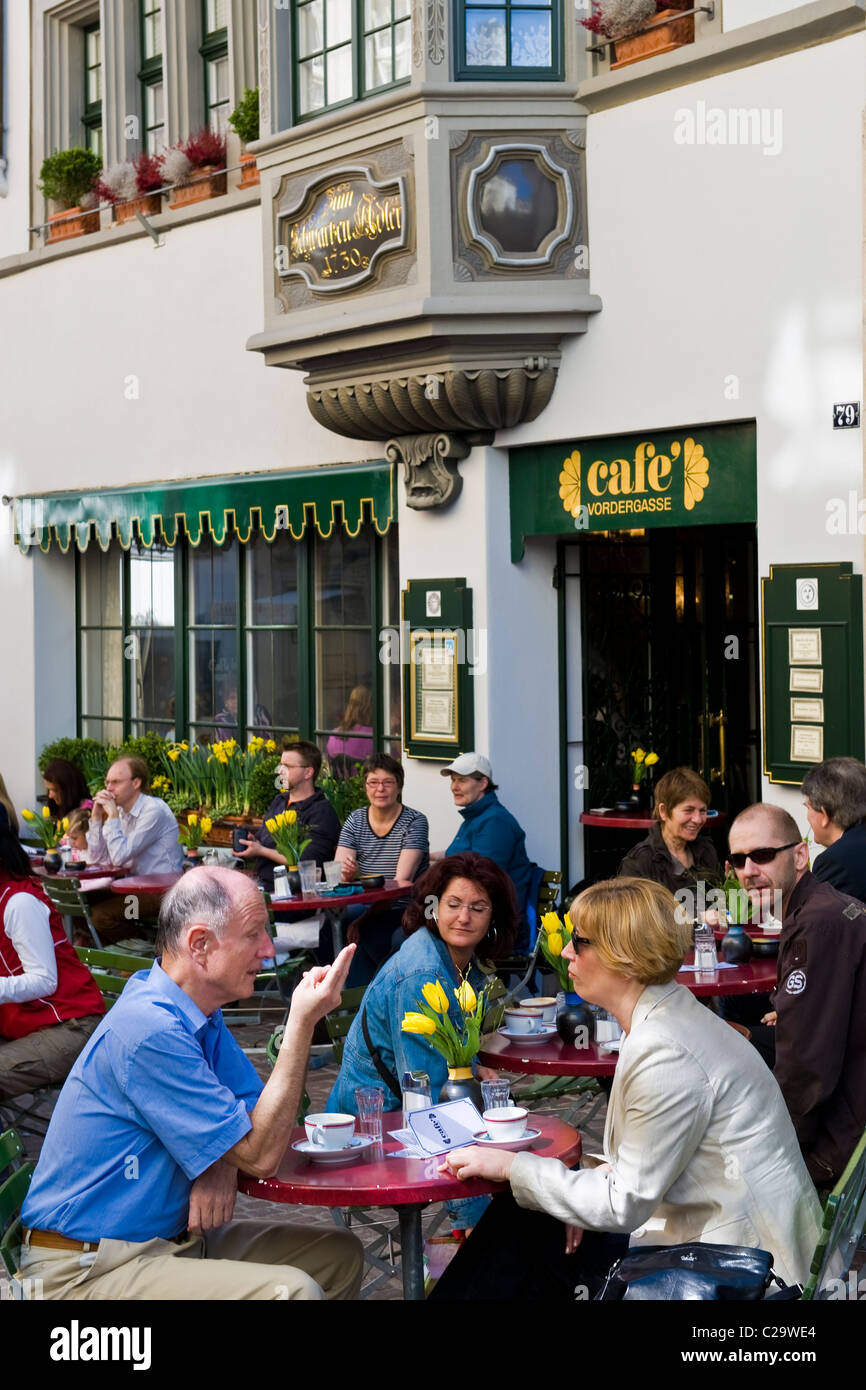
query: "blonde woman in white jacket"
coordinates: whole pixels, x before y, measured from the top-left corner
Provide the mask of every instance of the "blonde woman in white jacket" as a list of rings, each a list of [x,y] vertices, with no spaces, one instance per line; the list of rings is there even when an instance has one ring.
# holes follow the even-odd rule
[[[438,1298],[498,1298],[571,1296],[589,1270],[587,1282],[623,1250],[625,1234],[631,1247],[696,1241],[763,1248],[773,1254],[775,1272],[787,1282],[805,1282],[819,1231],[821,1210],[780,1091],[765,1063],[746,1040],[674,980],[690,942],[690,927],[677,921],[675,900],[668,890],[648,880],[625,877],[591,886],[571,906],[572,939],[564,952],[577,993],[613,1013],[625,1030],[607,1112],[603,1165],[571,1171],[557,1160],[474,1147],[449,1153],[446,1166],[463,1180],[475,1177],[509,1182],[516,1205],[497,1198],[436,1289]],[[620,1233],[618,1243],[584,1237],[583,1232]],[[495,1289],[484,1273],[494,1269]]]

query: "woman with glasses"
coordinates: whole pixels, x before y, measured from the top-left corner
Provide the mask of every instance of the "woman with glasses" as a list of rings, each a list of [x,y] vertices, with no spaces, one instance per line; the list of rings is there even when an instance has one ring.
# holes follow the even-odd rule
[[[365,791],[369,805],[351,812],[342,828],[335,857],[342,864],[343,880],[347,884],[365,875],[382,875],[386,880],[393,879],[409,888],[430,863],[427,816],[402,804],[401,798],[404,776],[401,763],[383,752],[366,757],[362,767]],[[405,900],[379,909],[346,913],[348,927],[347,940],[358,944],[348,980],[349,988],[368,984],[391,951],[393,936],[400,923],[405,905]]]
[[[619,866],[618,875],[648,878],[675,893],[684,888],[691,888],[702,878],[712,887],[719,882],[719,860],[711,840],[701,833],[706,823],[710,791],[702,778],[690,768],[680,767],[665,774],[655,787],[653,816],[657,822],[646,837],[627,854]]]
[[[677,921],[676,903],[669,891],[645,879],[621,878],[589,886],[571,906],[572,941],[563,952],[577,993],[614,1014],[624,1031],[606,1117],[603,1160],[598,1166],[575,1171],[540,1155],[474,1147],[448,1153],[445,1166],[459,1177],[511,1183],[511,1194],[496,1198],[470,1239],[448,1268],[431,1296],[444,1299],[557,1298],[592,1297],[611,1264],[631,1247],[699,1242],[760,1248],[773,1253],[775,1271],[786,1283],[805,1282],[820,1228],[821,1209],[778,1085],[754,1049],[675,980],[690,941],[690,927]]]

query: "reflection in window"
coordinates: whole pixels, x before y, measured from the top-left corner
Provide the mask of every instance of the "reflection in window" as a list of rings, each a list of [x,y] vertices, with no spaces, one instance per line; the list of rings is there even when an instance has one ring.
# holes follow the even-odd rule
[[[298,546],[283,534],[270,544],[260,535],[247,545],[247,720],[249,732],[266,737],[298,730]]]
[[[410,0],[364,0],[364,93],[370,92],[408,78],[410,73],[411,15]]]
[[[319,731],[353,728],[361,738],[372,725],[372,717],[369,713],[372,682],[372,542],[368,535],[361,534],[354,538],[337,529],[327,540],[317,538],[315,554],[316,727]],[[368,746],[349,749],[350,753],[365,756],[372,748],[372,738]],[[357,711],[363,707],[368,711],[361,718]],[[350,710],[353,691],[357,696]]]
[[[554,40],[554,22],[558,23],[558,11],[554,10],[554,0],[501,0],[497,3],[486,4],[471,0],[463,0],[463,40],[465,68],[516,69],[549,72],[555,65]]]
[[[167,738],[174,738],[176,718],[175,701],[174,552],[155,544],[149,551],[139,544],[130,551],[130,633],[136,638],[132,651],[130,702],[131,726],[135,735],[154,730]]]
[[[101,33],[99,23],[88,27],[84,31],[84,48],[85,82],[83,123],[85,130],[85,146],[101,158],[103,138],[102,121],[102,76]]]
[[[163,27],[162,4],[155,0],[139,0],[140,40],[141,65],[138,73],[142,86],[142,108],[144,120],[144,147],[150,153],[159,153],[164,146],[166,137],[163,68]]]
[[[207,0],[204,6],[203,40],[200,50],[204,63],[206,123],[210,130],[216,133],[225,133],[232,104],[229,83],[228,34],[228,0]]]
[[[121,742],[123,733],[123,652],[121,555],[116,548],[104,552],[93,542],[79,559],[79,600],[80,644],[79,650],[81,734],[108,742]]]
[[[206,742],[239,736],[238,709],[239,688],[237,619],[238,615],[238,542],[233,538],[219,547],[206,539],[190,553],[190,620],[189,629],[190,697],[189,719],[192,735],[197,741]]]

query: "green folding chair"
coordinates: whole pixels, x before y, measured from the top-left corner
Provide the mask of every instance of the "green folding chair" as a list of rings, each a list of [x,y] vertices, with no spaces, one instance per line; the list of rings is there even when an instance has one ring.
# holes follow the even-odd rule
[[[825,1301],[837,1293],[840,1280],[844,1281],[848,1276],[854,1256],[866,1226],[866,1132],[865,1130],[840,1179],[827,1198],[824,1207],[822,1229],[802,1297],[802,1301]]]
[[[117,1002],[130,976],[141,970],[150,970],[153,963],[152,957],[108,949],[97,949],[86,947],[79,947],[75,949],[78,956],[88,967],[100,991],[107,1011]]]
[[[21,1298],[21,1287],[15,1277],[18,1266],[22,1227],[20,1211],[27,1193],[35,1166],[32,1162],[22,1162],[23,1144],[17,1132],[11,1128],[0,1134],[0,1263],[0,1274],[4,1266],[12,1286],[13,1297]]]
[[[80,881],[76,878],[46,876],[41,879],[42,886],[53,905],[63,918],[78,921],[83,921],[95,947],[101,948],[102,943],[90,917],[87,895],[82,893]],[[67,929],[70,936],[72,932]]]

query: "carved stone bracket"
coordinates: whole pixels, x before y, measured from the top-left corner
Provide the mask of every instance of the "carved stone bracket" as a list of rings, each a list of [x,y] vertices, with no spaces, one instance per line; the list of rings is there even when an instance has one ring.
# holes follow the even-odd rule
[[[427,509],[443,506],[455,501],[462,490],[462,480],[457,467],[458,463],[468,455],[474,443],[490,442],[493,436],[491,432],[480,432],[471,438],[441,432],[398,437],[387,441],[385,452],[389,462],[403,464],[407,505],[415,509]]]

